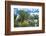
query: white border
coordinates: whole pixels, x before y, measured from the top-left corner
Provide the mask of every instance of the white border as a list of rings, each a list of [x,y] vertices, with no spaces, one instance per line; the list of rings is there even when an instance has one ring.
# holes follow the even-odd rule
[[[42,30],[42,7],[40,6],[24,6],[20,5],[22,6],[18,5],[11,5],[11,31],[21,31],[32,30]],[[39,27],[15,27],[14,29],[14,8],[39,8],[39,12],[40,10],[39,15],[40,15],[39,18]]]

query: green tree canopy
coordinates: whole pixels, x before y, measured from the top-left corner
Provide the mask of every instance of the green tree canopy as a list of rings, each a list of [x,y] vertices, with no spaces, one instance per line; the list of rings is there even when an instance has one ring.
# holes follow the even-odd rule
[[[21,23],[22,21],[23,23],[24,19],[27,19],[29,15],[29,13],[23,10],[19,10],[19,12],[18,12],[20,16],[19,18],[21,19]]]

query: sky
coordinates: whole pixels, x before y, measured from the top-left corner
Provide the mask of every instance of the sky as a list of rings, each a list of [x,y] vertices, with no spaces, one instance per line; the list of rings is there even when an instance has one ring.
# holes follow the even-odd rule
[[[14,14],[18,15],[18,11],[21,10],[23,10],[29,13],[29,14],[34,13],[39,13],[39,9],[37,8],[14,8]]]

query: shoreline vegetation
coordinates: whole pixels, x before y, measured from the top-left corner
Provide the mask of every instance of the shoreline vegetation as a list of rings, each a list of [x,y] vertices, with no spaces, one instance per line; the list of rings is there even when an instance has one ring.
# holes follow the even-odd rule
[[[38,27],[39,25],[39,14],[38,16],[39,10],[37,9],[32,9],[35,11],[28,11],[30,10],[26,11],[21,9],[17,10],[19,9],[17,7],[14,12],[14,27]],[[31,13],[32,12],[34,13]]]

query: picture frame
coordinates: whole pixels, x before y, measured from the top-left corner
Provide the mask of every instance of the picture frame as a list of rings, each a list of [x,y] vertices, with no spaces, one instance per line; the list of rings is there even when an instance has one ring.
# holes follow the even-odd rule
[[[34,33],[44,33],[45,32],[45,7],[44,6],[46,5],[44,3],[39,3],[38,2],[36,3],[36,2],[19,2],[19,1],[5,1],[5,35],[18,35],[18,34],[34,34]],[[37,12],[35,10],[37,10],[38,12],[40,11],[41,13],[39,14],[40,16],[39,16],[39,22],[38,23],[39,23],[39,26],[41,27],[37,28],[37,30],[34,28],[34,26],[32,27],[33,29],[31,30],[31,28],[29,27],[27,28],[27,27],[26,28],[22,25],[23,27],[22,28],[19,28],[19,29],[15,28],[15,31],[14,30],[12,30],[13,28],[12,26],[14,26],[13,23],[15,23],[15,22],[13,22],[15,19],[13,20],[13,17],[14,15],[13,15],[13,8],[17,8],[17,11],[16,12],[18,11],[18,7],[19,9],[23,9],[26,10],[26,9],[30,9],[31,8],[32,9],[32,8],[36,8],[36,9],[33,9],[33,13],[34,13],[34,11]],[[38,7],[39,11],[37,10]],[[27,22],[27,19],[26,19],[26,22]],[[32,11],[30,10],[30,12]],[[32,7],[32,6],[34,6]],[[12,7],[14,7],[12,8]],[[27,8],[27,7],[29,7]],[[21,23],[19,22],[19,23]],[[15,26],[16,27],[16,25]],[[28,29],[28,28],[30,28]],[[34,7],[35,6],[35,7]],[[26,9],[25,8],[26,8]],[[16,10],[16,9],[15,9]],[[14,12],[15,13],[15,12]],[[18,13],[17,13],[18,14]],[[24,14],[24,13],[23,13]],[[38,14],[38,13],[37,13]],[[24,20],[24,19],[23,19]],[[18,22],[18,21],[17,21]],[[23,24],[23,23],[22,23]],[[20,26],[21,27],[21,26]],[[24,27],[24,28],[23,27]],[[34,29],[34,30],[33,30]],[[12,30],[12,31],[11,30]]]

